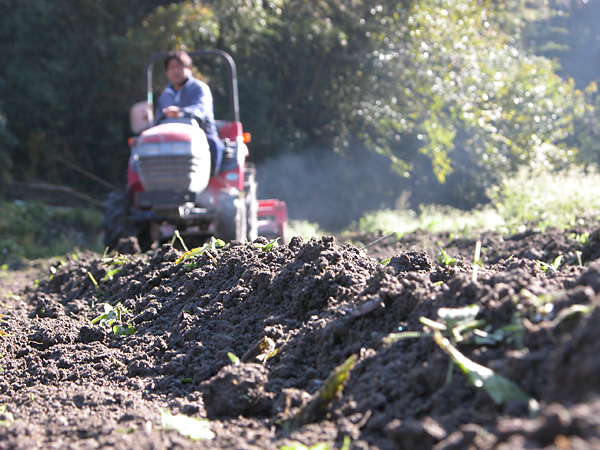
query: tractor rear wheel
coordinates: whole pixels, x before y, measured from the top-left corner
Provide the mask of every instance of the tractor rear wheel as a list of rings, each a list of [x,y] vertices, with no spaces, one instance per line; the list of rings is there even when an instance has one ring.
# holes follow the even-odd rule
[[[104,215],[102,224],[104,240],[104,244],[110,249],[114,249],[118,243],[120,238],[129,237],[129,224],[128,217],[129,203],[127,191],[110,192],[104,206]]]
[[[149,250],[153,243],[150,233],[150,224],[146,222],[142,222],[136,223],[132,222],[129,211],[129,200],[128,192],[124,191],[111,192],[104,204],[105,208],[103,220],[102,224],[103,230],[104,245],[110,250],[116,249],[120,239],[135,237],[137,241],[137,247],[143,252]]]
[[[246,237],[246,208],[243,200],[241,197],[240,192],[234,189],[222,190],[219,195],[218,210],[218,217],[215,226],[215,230],[216,238],[221,239],[227,242],[235,240],[243,242]]]

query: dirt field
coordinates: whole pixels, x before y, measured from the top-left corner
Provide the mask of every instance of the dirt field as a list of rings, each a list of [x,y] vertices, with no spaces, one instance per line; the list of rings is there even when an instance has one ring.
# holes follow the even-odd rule
[[[600,275],[600,239],[597,229],[521,233],[507,240],[491,233],[482,235],[479,262],[475,256],[476,240],[453,240],[450,236],[414,234],[397,241],[390,236],[364,251],[357,248],[375,241],[378,236],[355,236],[352,244],[341,244],[331,237],[304,241],[298,238],[269,250],[252,244],[234,244],[176,263],[182,252],[167,246],[143,257],[126,255],[102,261],[98,255],[85,253],[50,266],[0,270],[0,449],[273,449],[329,444],[331,448],[382,449],[600,448]],[[471,381],[451,360],[449,354],[471,369]],[[441,248],[448,254],[445,260],[437,258]]]

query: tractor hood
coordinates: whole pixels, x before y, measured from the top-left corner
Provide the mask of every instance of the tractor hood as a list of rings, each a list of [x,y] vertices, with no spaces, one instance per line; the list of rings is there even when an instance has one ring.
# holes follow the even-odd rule
[[[211,157],[207,140],[204,132],[195,122],[189,123],[170,122],[158,125],[144,131],[138,138],[135,146],[132,150],[132,156],[145,191],[164,191],[171,190],[201,192],[207,187],[210,178],[211,162]]]

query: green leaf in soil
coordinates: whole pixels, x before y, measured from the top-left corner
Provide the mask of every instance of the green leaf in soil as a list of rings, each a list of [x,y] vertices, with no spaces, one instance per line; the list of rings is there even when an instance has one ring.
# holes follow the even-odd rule
[[[119,325],[115,325],[112,327],[113,333],[117,336],[128,336],[136,332],[136,327],[135,327],[131,325],[123,326]]]
[[[351,355],[346,361],[332,371],[321,387],[312,397],[304,407],[294,416],[283,424],[286,427],[293,427],[300,426],[317,421],[324,415],[327,409],[336,396],[343,388],[349,378],[351,370],[353,369],[357,361],[357,355]]]
[[[440,249],[440,253],[437,257],[437,262],[441,265],[447,266],[451,266],[456,265],[458,261],[454,258],[448,255],[444,249]]]
[[[202,420],[180,414],[178,415],[172,415],[165,412],[161,412],[161,422],[162,426],[168,429],[173,429],[195,441],[198,440],[212,440],[216,435],[210,430],[210,422],[207,420]]]
[[[215,252],[217,248],[223,247],[225,244],[224,240],[216,239],[213,237],[210,242],[205,244],[201,247],[198,247],[185,252],[184,254],[175,261],[175,264],[179,264],[200,256],[205,253],[212,259],[216,262],[215,258],[208,252],[210,250]]]
[[[260,249],[264,252],[268,252],[272,250],[273,247],[278,245],[278,240],[281,238],[277,237],[266,244],[254,244],[254,246]]]
[[[240,363],[240,359],[238,356],[231,352],[228,352],[227,355],[233,365],[239,365]]]
[[[468,379],[475,387],[484,389],[496,404],[501,404],[511,400],[530,400],[530,396],[523,392],[520,387],[513,382],[502,376],[497,374],[492,370],[484,366],[478,364],[468,358],[455,348],[448,339],[443,336],[440,331],[434,329],[434,340],[444,352],[448,354],[456,365],[464,372]]]

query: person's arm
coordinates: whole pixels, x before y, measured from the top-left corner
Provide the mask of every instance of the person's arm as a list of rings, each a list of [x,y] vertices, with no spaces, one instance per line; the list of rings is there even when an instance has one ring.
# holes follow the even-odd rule
[[[174,97],[174,91],[170,91],[168,87],[167,87],[160,96],[157,103],[156,107],[155,116],[155,124],[159,123],[167,117],[165,111],[169,106],[173,105]]]
[[[199,83],[195,83],[185,87],[185,100],[183,103],[187,105],[180,110],[184,117],[190,117],[196,119],[200,125],[204,125],[212,116],[212,96],[208,86]]]

